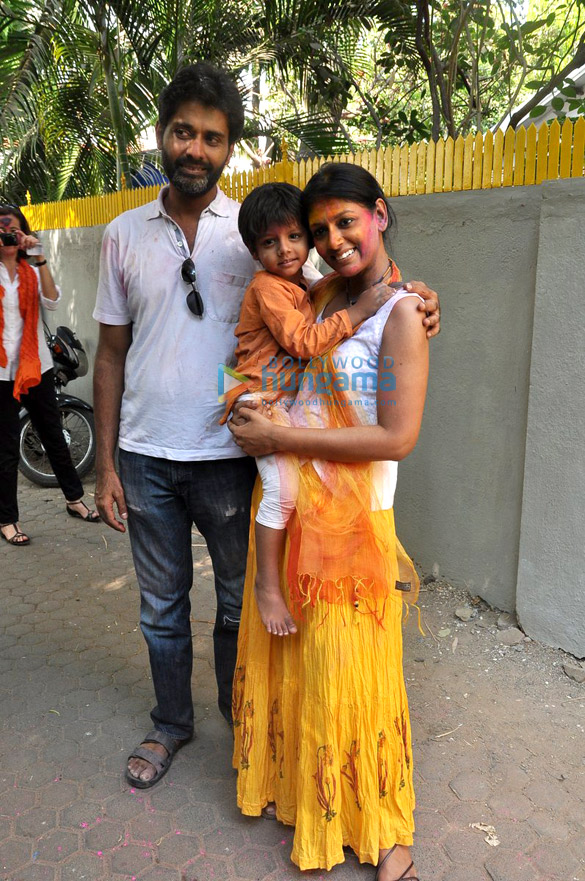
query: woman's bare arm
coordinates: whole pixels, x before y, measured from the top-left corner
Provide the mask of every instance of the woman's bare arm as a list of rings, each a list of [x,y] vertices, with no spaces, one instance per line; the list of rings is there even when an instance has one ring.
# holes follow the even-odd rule
[[[48,300],[56,301],[60,296],[51,273],[46,263],[41,266],[37,267],[39,272],[41,289],[43,297]],[[32,265],[37,265],[33,263]]]
[[[242,407],[238,413],[248,421],[242,425],[229,425],[237,443],[250,455],[259,456],[274,452],[292,452],[306,457],[337,461],[401,460],[415,447],[421,425],[428,374],[428,343],[415,298],[408,298],[397,302],[384,331],[379,357],[378,384],[378,424],[329,430],[317,429],[291,428],[275,425],[254,411]],[[383,387],[391,384],[390,373],[395,379],[395,390]]]

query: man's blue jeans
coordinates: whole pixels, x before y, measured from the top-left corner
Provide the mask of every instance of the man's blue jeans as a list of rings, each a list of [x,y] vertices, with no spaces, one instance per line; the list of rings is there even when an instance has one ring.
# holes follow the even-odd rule
[[[193,522],[205,539],[214,569],[217,610],[213,636],[219,708],[226,719],[231,722],[231,691],[237,651],[237,633],[240,619],[247,553],[251,495],[256,473],[255,460],[247,458],[186,462],[166,460],[120,450],[119,469],[128,507],[128,523],[134,563],[141,594],[141,628],[147,643],[157,704],[150,715],[155,727],[177,739],[187,739],[193,735],[193,711],[191,685],[193,657],[190,618],[191,604],[189,595],[193,580],[191,532]]]

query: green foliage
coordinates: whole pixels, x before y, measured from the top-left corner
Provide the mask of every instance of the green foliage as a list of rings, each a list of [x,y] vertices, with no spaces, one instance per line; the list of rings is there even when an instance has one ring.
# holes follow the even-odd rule
[[[569,116],[585,116],[585,99],[582,94],[582,92],[578,92],[573,81],[568,77],[557,88],[558,94],[550,102],[550,108],[556,112],[557,119],[561,123]],[[549,108],[547,105],[538,104],[531,109],[529,114],[530,118],[537,119],[542,116]]]
[[[107,0],[9,0],[0,0],[0,128],[3,148],[0,158],[0,195],[21,203],[29,189],[35,202],[114,190],[142,163],[141,138],[156,118],[156,95],[180,67],[198,59],[207,59],[234,73],[248,107],[244,148],[256,160],[258,139],[287,140],[290,152],[300,155],[328,154],[495,127],[524,98],[533,96],[532,116],[543,115],[545,86],[552,81],[560,91],[552,106],[562,119],[566,113],[585,113],[584,103],[569,76],[583,44],[584,0],[532,0],[526,21],[516,0],[351,0]]]

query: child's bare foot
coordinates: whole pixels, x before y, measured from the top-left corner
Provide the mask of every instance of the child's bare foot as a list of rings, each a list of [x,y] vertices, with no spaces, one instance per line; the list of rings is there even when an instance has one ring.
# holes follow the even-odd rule
[[[296,625],[288,610],[278,586],[270,588],[265,588],[257,577],[255,585],[255,593],[258,609],[263,623],[269,633],[273,635],[284,636],[296,633],[297,629]]]
[[[379,856],[378,870],[376,876],[376,881],[418,881],[413,863],[411,857],[409,848],[405,846],[397,845],[390,849],[380,849]]]

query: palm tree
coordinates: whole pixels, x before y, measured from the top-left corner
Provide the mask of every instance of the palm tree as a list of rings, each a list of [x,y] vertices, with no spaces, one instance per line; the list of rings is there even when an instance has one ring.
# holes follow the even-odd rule
[[[114,188],[130,170],[129,150],[138,148],[138,137],[145,124],[143,109],[149,99],[149,78],[132,63],[132,47],[108,5],[87,0],[41,0],[41,5],[24,0],[16,0],[2,20],[0,35],[0,122],[5,148],[2,173],[5,186],[20,200],[28,188],[36,199],[56,199]]]

